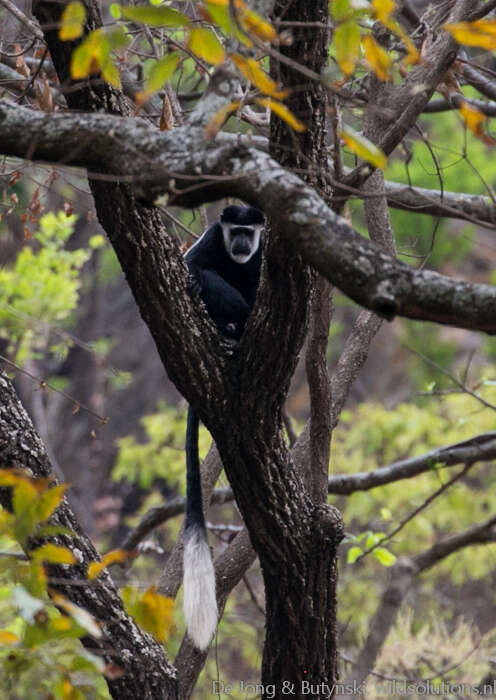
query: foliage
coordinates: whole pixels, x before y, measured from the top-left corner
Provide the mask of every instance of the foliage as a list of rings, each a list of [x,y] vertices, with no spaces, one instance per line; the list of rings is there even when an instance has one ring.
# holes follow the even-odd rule
[[[146,442],[140,442],[133,436],[127,436],[118,440],[118,453],[112,476],[114,480],[124,479],[132,483],[137,483],[143,488],[148,489],[152,486],[155,479],[161,478],[171,487],[178,488],[183,494],[185,489],[184,476],[185,472],[184,453],[184,437],[186,433],[186,413],[184,409],[162,405],[157,413],[146,415],[141,420],[141,424],[145,432]],[[199,450],[202,457],[206,454],[210,441],[206,428],[200,427],[199,436]]]
[[[50,580],[46,564],[72,565],[76,561],[70,549],[47,541],[31,551],[29,560],[20,559],[19,545],[26,549],[28,541],[59,535],[67,537],[76,536],[66,529],[46,522],[52,515],[63,498],[65,486],[50,487],[49,480],[30,478],[18,470],[1,470],[0,485],[12,488],[12,513],[0,509],[0,540],[3,552],[0,586],[0,693],[5,697],[42,698],[54,697],[63,700],[101,699],[109,697],[103,677],[106,665],[100,658],[84,650],[79,641],[81,637],[89,635],[101,637],[100,627],[91,615],[60,595],[51,594],[63,614],[54,607],[48,596]]]
[[[8,349],[18,363],[22,363],[33,353],[49,351],[64,355],[71,343],[67,336],[54,338],[50,328],[51,324],[62,325],[67,322],[77,306],[79,298],[81,268],[91,255],[91,249],[96,249],[103,240],[101,236],[94,237],[89,249],[81,248],[71,251],[64,247],[73,232],[76,220],[75,215],[67,216],[63,211],[56,214],[50,212],[40,218],[38,231],[33,235],[37,245],[25,245],[18,255],[13,266],[0,268],[0,335],[8,339],[9,343]]]
[[[380,466],[407,457],[420,455],[443,444],[455,443],[494,429],[494,411],[484,407],[467,394],[448,394],[397,406],[394,413],[377,404],[361,404],[353,412],[345,411],[333,437],[332,473],[353,473],[373,470]],[[342,510],[347,529],[347,546],[343,547],[342,556],[353,560],[361,554],[354,547],[367,548],[374,544],[376,539],[392,529],[461,468],[444,469],[442,464],[433,464],[431,470],[408,481],[401,481],[363,492],[357,492],[346,498],[330,497]],[[459,482],[412,520],[395,538],[387,543],[387,547],[395,556],[412,555],[428,548],[442,537],[462,530],[485,519],[495,496],[490,464],[481,463],[472,468],[472,477]],[[363,635],[384,583],[384,575],[378,575],[381,568],[369,555],[359,563],[342,567],[340,578],[340,617],[348,622],[346,640],[354,643]],[[456,587],[463,587],[467,582],[487,578],[494,567],[494,547],[487,546],[478,549],[476,558],[470,548],[460,550],[423,576],[425,590],[431,589],[444,576]],[[496,390],[492,382],[483,383],[479,391],[487,401],[495,402]],[[456,611],[446,609],[443,614],[450,618]]]
[[[66,542],[78,537],[75,533],[49,521],[63,499],[67,486],[50,486],[50,479],[32,479],[20,470],[0,470],[0,487],[12,488],[12,512],[0,509],[0,543],[3,563],[0,578],[0,690],[6,698],[15,692],[16,697],[31,698],[32,689],[36,687],[36,697],[57,698],[64,700],[102,699],[109,697],[103,675],[119,672],[118,665],[107,666],[101,658],[83,649],[79,640],[90,635],[99,639],[102,635],[99,623],[91,614],[50,588],[50,572],[46,565],[54,564],[66,566],[76,565],[77,561],[68,546],[47,541],[56,535]],[[142,593],[127,585],[121,592],[128,613],[160,642],[166,642],[173,627],[173,601],[159,594],[152,588]],[[87,575],[92,580],[106,566],[131,558],[134,554],[117,549],[91,565]],[[29,552],[29,558],[24,558],[19,548]],[[43,542],[33,549],[33,542]]]

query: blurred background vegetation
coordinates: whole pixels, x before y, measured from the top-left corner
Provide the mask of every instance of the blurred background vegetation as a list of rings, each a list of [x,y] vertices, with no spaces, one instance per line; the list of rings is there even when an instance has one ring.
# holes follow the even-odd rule
[[[97,223],[87,182],[68,170],[3,161],[0,236],[0,355],[48,450],[58,476],[71,484],[67,494],[82,524],[102,552],[119,547],[128,532],[151,507],[184,493],[185,403],[168,380],[113,253]],[[331,474],[366,471],[495,429],[496,340],[463,330],[398,320],[381,328],[332,438]],[[451,477],[437,465],[416,479],[330,499],[343,513],[347,535],[340,557],[339,611],[343,674],[360,647],[396,559],[423,551],[440,538],[487,518],[496,497],[491,463],[480,463],[412,520],[389,543],[383,556],[368,556],[355,562],[349,552],[390,530]],[[414,581],[376,666],[378,677],[414,678],[445,678],[476,685],[496,680],[496,551],[494,545],[462,549]],[[87,627],[62,628],[55,607],[37,607],[35,589],[44,587],[38,567],[28,572],[35,580],[31,588],[23,586],[28,565],[14,556],[20,549],[3,523],[0,544],[0,695],[11,698],[108,698],[98,659],[82,649],[78,639]],[[485,194],[496,181],[496,160],[485,145],[464,128],[457,111],[423,116],[420,121],[425,137],[409,141],[409,150],[394,155],[384,175],[387,179],[429,188],[445,190]],[[496,245],[493,232],[466,222],[392,210],[392,218],[398,250],[404,261],[476,281],[495,283]],[[222,678],[225,683],[258,679],[264,625],[262,580],[256,563],[229,599],[195,697],[207,697],[213,679]],[[131,565],[112,569],[121,585],[144,590],[159,579],[161,565],[179,531],[183,516],[176,516],[152,533]],[[337,292],[329,345],[329,367],[334,365],[359,309]],[[170,210],[182,226],[167,222],[181,242],[193,242],[185,230],[198,234],[217,217],[225,202],[195,211]],[[308,394],[303,362],[294,375],[286,410],[297,433],[308,416]],[[229,503],[211,508],[212,540],[221,551],[240,522],[235,505]],[[165,644],[172,659],[177,651],[184,629],[178,600]],[[182,92],[195,87],[193,61],[184,61],[180,78]],[[364,232],[362,203],[355,199],[347,212],[355,227]],[[203,428],[200,448],[205,455],[210,438]],[[372,680],[369,697],[376,697]],[[223,474],[218,485],[228,486]]]

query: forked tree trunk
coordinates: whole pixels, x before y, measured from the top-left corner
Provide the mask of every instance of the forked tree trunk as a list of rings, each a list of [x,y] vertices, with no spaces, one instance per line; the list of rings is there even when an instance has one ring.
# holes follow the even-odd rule
[[[137,202],[129,186],[98,180],[91,183],[98,215],[115,249],[142,314],[151,331],[170,377],[193,405],[214,438],[261,564],[266,589],[267,635],[263,656],[262,683],[275,686],[275,697],[300,696],[303,681],[323,689],[312,693],[313,698],[327,698],[336,677],[336,550],[343,533],[338,511],[324,504],[314,504],[292,464],[282,433],[281,410],[307,329],[313,277],[297,255],[285,245],[275,230],[270,237],[264,274],[266,282],[239,348],[225,350],[203,325],[203,343],[200,347],[191,329],[195,322],[186,292],[186,278],[173,243],[164,230],[156,213]],[[286,165],[307,173],[307,179],[324,191],[326,95],[323,89],[295,71],[273,64],[273,71],[284,85],[296,87],[287,104],[309,127],[303,134],[294,133],[284,124],[274,121],[271,130],[271,151]],[[309,28],[296,27],[293,45],[280,48],[289,56],[320,73],[327,61],[327,31],[313,25]],[[279,0],[274,14],[284,14],[283,19],[321,23],[324,28],[328,20],[327,0]],[[125,113],[125,106],[109,87],[81,88],[71,107]],[[67,78],[70,42],[59,42],[55,31],[47,30],[47,40],[61,80]],[[55,3],[41,0],[34,6],[39,20],[47,26],[55,26],[61,10]],[[97,26],[100,20],[95,0],[87,0],[90,24]]]
[[[276,231],[272,232],[267,258],[267,285],[262,291],[262,303],[256,307],[253,335],[256,343],[257,327],[269,321],[274,345],[265,336],[264,351],[247,353],[233,383],[239,390],[227,412],[231,423],[215,436],[226,469],[261,563],[266,593],[266,638],[263,656],[262,684],[274,686],[277,697],[302,696],[306,682],[312,685],[311,698],[327,698],[337,677],[336,650],[336,566],[337,548],[342,537],[342,522],[338,512],[326,504],[314,504],[294,469],[280,429],[282,403],[306,331],[312,288],[312,276],[299,257],[286,247]],[[286,65],[273,60],[271,74],[285,86],[295,88],[287,103],[294,114],[307,124],[307,130],[298,135],[276,118],[271,123],[271,153],[287,167],[292,168],[325,193],[326,145],[325,139],[326,91]],[[285,55],[320,74],[327,64],[328,24],[328,0],[296,0],[291,3],[281,0],[275,6],[274,15],[287,21],[310,22],[310,27],[297,26],[291,46],[281,48]]]

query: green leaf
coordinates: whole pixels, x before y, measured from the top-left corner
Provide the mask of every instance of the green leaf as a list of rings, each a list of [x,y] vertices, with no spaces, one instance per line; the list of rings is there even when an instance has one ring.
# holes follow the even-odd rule
[[[35,549],[30,554],[34,561],[44,561],[55,564],[66,564],[68,565],[76,563],[76,559],[70,550],[66,547],[56,545],[52,543],[47,543]]]
[[[349,550],[347,554],[347,563],[349,564],[353,564],[363,552],[363,550],[358,546],[354,546],[349,549]]]
[[[122,15],[129,20],[146,24],[152,26],[162,26],[183,27],[189,25],[189,19],[184,15],[173,8],[161,6],[160,7],[146,6],[121,7]]]
[[[75,1],[77,2],[70,2],[65,8],[61,17],[61,23],[59,31],[59,39],[63,41],[78,39],[83,34],[83,27],[86,16],[86,12],[85,8],[81,2]]]
[[[125,31],[120,26],[116,26],[110,30],[105,33],[105,37],[109,46],[110,50],[114,50],[118,51],[124,49],[129,43],[129,38]]]
[[[336,29],[334,36],[334,42],[336,53],[336,59],[341,69],[346,76],[353,74],[360,52],[360,33],[358,25],[356,21],[350,20],[339,25]]]
[[[382,507],[380,511],[381,517],[384,520],[388,520],[392,519],[392,514],[389,508]]]
[[[218,65],[225,60],[226,54],[223,46],[211,30],[204,28],[195,28],[191,30],[189,40],[189,47],[192,52],[212,65]]]
[[[350,0],[333,0],[330,4],[331,17],[337,22],[340,22],[349,18],[352,13],[352,9],[350,5]]]
[[[121,10],[121,6],[117,3],[111,3],[109,7],[109,10],[111,15],[114,19],[118,20],[120,19],[122,15]]]
[[[393,565],[396,561],[396,556],[390,551],[383,547],[378,547],[371,552],[377,560],[384,566],[389,567]]]
[[[340,137],[344,140],[347,146],[357,155],[379,169],[384,169],[387,163],[387,158],[380,148],[379,148],[367,138],[355,131],[350,127],[346,125],[339,133]]]
[[[150,94],[156,92],[161,89],[174,73],[178,65],[180,58],[180,54],[177,52],[170,53],[160,60],[153,62],[149,71],[145,86],[145,93]]]

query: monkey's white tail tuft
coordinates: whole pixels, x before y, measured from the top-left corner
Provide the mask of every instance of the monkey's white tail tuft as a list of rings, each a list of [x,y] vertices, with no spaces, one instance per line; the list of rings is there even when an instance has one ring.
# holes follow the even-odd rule
[[[204,650],[209,646],[216,629],[218,618],[218,611],[215,590],[215,574],[210,551],[204,530],[199,525],[195,524],[188,527],[185,532],[184,557],[184,574],[183,578],[184,592],[183,608],[189,635],[198,649]]]

